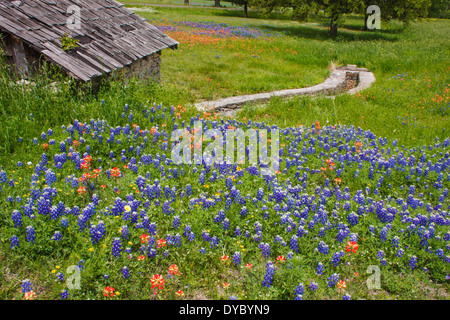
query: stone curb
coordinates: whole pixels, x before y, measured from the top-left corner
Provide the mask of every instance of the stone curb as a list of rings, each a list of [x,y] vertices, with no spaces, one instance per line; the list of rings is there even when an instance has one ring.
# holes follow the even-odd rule
[[[354,94],[359,91],[368,88],[375,80],[374,74],[365,68],[358,68],[354,65],[349,65],[346,67],[340,67],[332,70],[330,76],[323,82],[317,85],[311,87],[295,89],[290,89],[275,91],[267,93],[262,93],[238,96],[225,98],[214,101],[201,102],[194,105],[199,111],[204,111],[213,110],[217,112],[236,109],[242,105],[251,102],[264,102],[275,96],[280,97],[288,97],[296,95],[316,95],[318,94],[333,95],[344,93]],[[359,78],[358,85],[348,91],[344,91],[346,84],[346,72],[357,73]]]

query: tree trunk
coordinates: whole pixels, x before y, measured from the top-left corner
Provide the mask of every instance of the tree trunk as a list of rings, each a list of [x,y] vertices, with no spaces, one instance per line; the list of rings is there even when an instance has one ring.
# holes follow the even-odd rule
[[[189,0],[184,0],[184,5],[189,5]]]
[[[367,26],[368,15],[366,12],[364,15],[364,24],[363,31],[368,31],[368,24]]]
[[[215,5],[213,6],[217,7],[220,7],[220,0],[215,0]]]
[[[248,12],[247,3],[245,3],[244,6],[244,17],[247,18],[248,16]]]
[[[331,18],[330,23],[330,35],[333,36],[337,36],[338,27],[337,22],[335,19]]]

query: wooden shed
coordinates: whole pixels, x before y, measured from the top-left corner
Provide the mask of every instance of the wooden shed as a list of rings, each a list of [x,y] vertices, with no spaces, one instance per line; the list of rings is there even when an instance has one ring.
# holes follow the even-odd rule
[[[17,73],[26,79],[32,71],[38,69],[43,59],[55,64],[78,80],[87,81],[112,72],[114,70],[122,70],[126,76],[151,77],[159,79],[161,58],[161,50],[167,48],[177,48],[178,43],[160,31],[155,27],[117,1],[111,0],[0,0],[0,31],[2,39],[2,51],[6,60],[13,64]]]

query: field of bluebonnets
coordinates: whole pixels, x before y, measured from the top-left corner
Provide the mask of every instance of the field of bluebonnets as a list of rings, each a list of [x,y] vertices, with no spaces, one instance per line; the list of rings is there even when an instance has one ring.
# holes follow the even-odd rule
[[[249,107],[233,118],[210,112],[200,113],[190,107],[181,93],[169,93],[165,84],[111,81],[94,94],[80,93],[64,80],[59,91],[53,93],[47,86],[54,78],[41,78],[34,87],[12,86],[6,72],[2,73],[2,165],[0,171],[1,299],[276,299],[448,299],[450,272],[450,174],[450,137],[441,130],[431,138],[408,117],[400,114],[399,109],[430,98],[421,119],[435,119],[435,127],[448,120],[448,70],[438,65],[440,72],[418,74],[376,70],[383,83],[370,90],[393,98],[401,107],[380,117],[384,120],[399,121],[400,138],[385,133],[384,126],[371,119],[367,103],[378,98],[366,91],[354,97],[344,97],[350,106],[359,105],[368,116],[359,123],[338,119],[334,122],[315,109],[295,108],[295,104],[326,108],[342,108],[340,100],[306,98],[271,102],[268,109],[256,110]],[[177,143],[171,139],[173,130],[181,129],[193,134],[196,121],[206,130],[254,129],[280,132],[280,170],[271,176],[261,176],[261,165],[232,163],[174,164],[171,151]],[[225,39],[224,32],[235,33],[235,45],[251,46],[253,42],[244,42],[249,34],[263,35],[265,31],[254,27],[225,28],[222,24],[161,20],[158,26],[181,43],[186,39],[185,54]],[[191,150],[204,149],[211,143],[205,136],[203,141],[192,141]],[[408,99],[395,93],[408,84],[415,89]],[[233,82],[231,92],[246,90]],[[286,123],[290,109],[295,116]],[[204,99],[213,90],[206,88]],[[413,139],[414,133],[418,134],[419,143]]]

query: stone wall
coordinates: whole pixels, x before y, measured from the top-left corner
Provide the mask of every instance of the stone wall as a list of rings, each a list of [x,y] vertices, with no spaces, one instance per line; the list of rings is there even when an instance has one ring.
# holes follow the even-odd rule
[[[157,81],[160,81],[161,56],[161,51],[152,54],[148,56],[138,60],[134,61],[131,65],[127,66],[122,69],[122,75],[126,78],[132,77],[136,77],[140,79],[146,79],[151,77]]]

